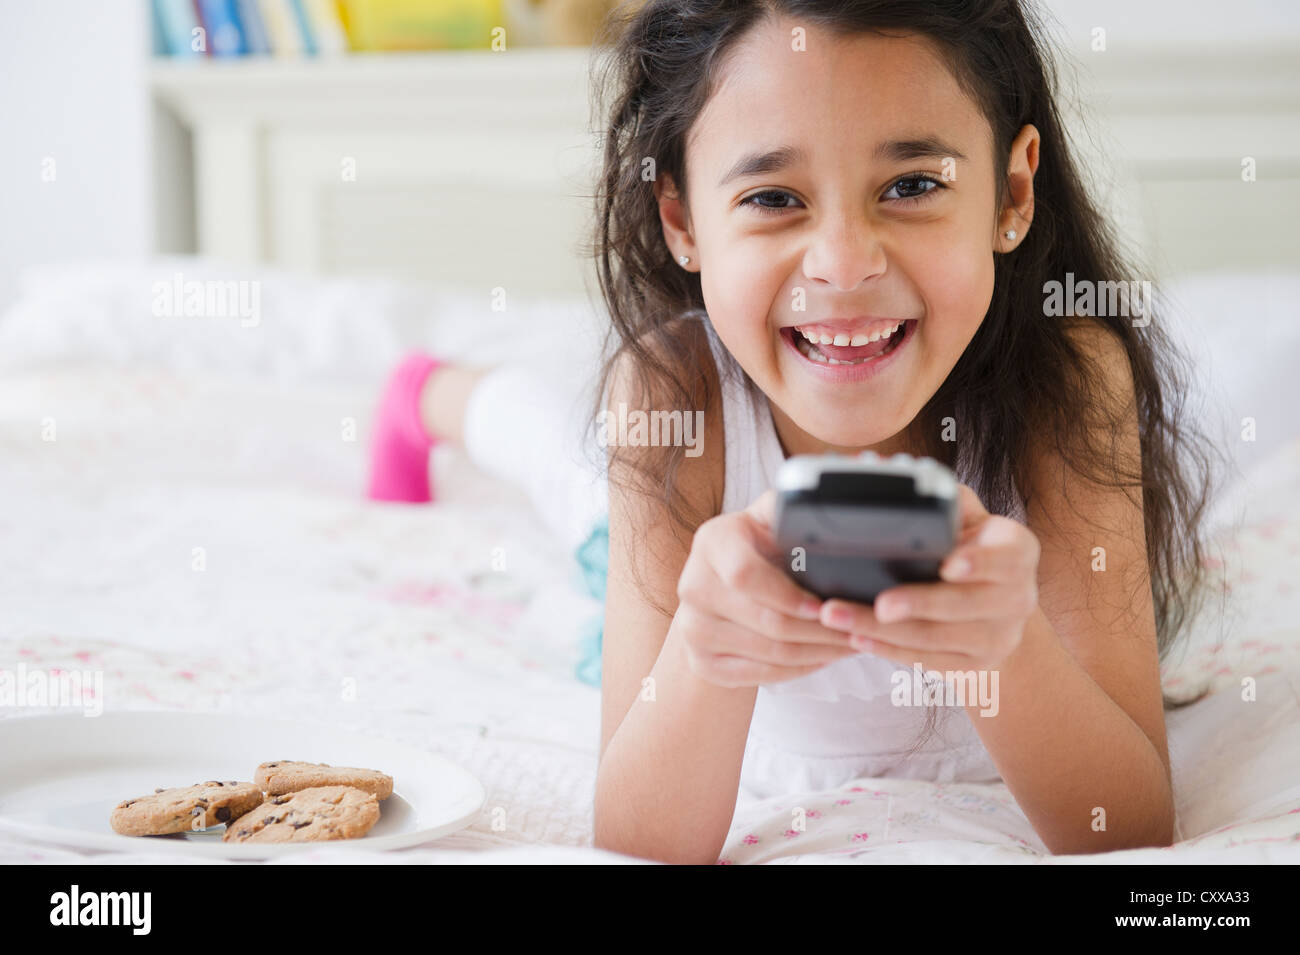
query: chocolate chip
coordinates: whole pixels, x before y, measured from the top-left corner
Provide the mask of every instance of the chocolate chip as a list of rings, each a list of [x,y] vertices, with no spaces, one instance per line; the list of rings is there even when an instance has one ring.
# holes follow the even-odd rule
[[[214,784],[219,787],[223,786],[223,783],[219,781],[214,781]]]
[[[271,800],[272,804],[281,805],[289,801],[290,797],[283,795],[277,796]]]
[[[276,820],[275,816],[271,815],[266,817],[262,821],[262,825],[268,825],[273,824]]]
[[[216,809],[215,816],[219,821],[224,822],[228,821],[231,817],[231,810],[227,806],[223,806]]]
[[[155,794],[160,793],[165,791],[164,788],[160,787],[155,789]]]
[[[311,825],[311,819],[303,822],[296,822],[292,824],[295,830]]]
[[[267,763],[268,768],[273,768],[277,766],[278,766],[278,762]]]

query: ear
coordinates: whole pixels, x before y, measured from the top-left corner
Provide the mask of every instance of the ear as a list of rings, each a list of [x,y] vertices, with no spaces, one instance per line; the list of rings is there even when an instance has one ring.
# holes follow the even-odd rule
[[[1011,145],[1007,167],[1007,191],[1006,202],[997,219],[997,227],[994,239],[994,250],[1003,253],[1013,251],[1024,239],[1032,222],[1034,206],[1033,179],[1038,165],[1040,138],[1038,130],[1032,125],[1026,125],[1019,132]],[[1009,240],[1006,236],[1007,231],[1015,231],[1015,238]]]
[[[662,174],[655,179],[654,192],[658,205],[665,241],[674,259],[678,261],[682,255],[688,256],[690,260],[684,268],[688,271],[699,271],[699,254],[694,240],[688,211],[670,174]]]

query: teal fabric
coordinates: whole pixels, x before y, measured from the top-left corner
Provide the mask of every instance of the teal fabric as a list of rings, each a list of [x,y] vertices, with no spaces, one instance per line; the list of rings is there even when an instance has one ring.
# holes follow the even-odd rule
[[[602,516],[575,554],[581,573],[583,585],[590,595],[603,603],[606,595],[606,584],[608,565],[608,516]],[[601,664],[604,610],[587,622],[579,641],[579,660],[575,672],[578,680],[598,688],[601,683]]]

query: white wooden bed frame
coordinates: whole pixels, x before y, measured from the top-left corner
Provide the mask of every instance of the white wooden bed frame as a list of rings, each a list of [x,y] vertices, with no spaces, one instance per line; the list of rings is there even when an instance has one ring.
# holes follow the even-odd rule
[[[379,274],[486,292],[499,286],[528,296],[580,295],[595,288],[582,248],[591,211],[591,178],[596,159],[587,90],[591,54],[577,48],[348,57],[332,61],[159,62],[151,70],[156,139],[157,226],[161,252],[196,252],[238,262],[262,262],[320,274]],[[1147,258],[1155,279],[1204,270],[1300,270],[1300,49],[1104,52],[1078,62],[1077,76],[1091,137],[1076,142],[1120,228]],[[1254,159],[1256,181],[1242,180],[1245,158]]]

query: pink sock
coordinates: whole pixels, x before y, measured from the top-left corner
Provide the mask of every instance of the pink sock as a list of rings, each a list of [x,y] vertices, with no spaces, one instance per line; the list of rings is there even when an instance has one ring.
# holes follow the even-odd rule
[[[427,355],[414,353],[402,360],[390,377],[376,414],[371,447],[371,471],[368,495],[371,500],[423,503],[433,500],[429,471],[429,456],[435,440],[426,433],[420,415],[420,397],[423,386],[429,375],[441,362]]]

